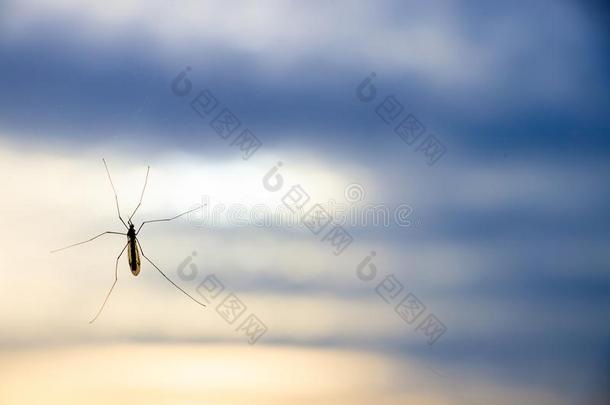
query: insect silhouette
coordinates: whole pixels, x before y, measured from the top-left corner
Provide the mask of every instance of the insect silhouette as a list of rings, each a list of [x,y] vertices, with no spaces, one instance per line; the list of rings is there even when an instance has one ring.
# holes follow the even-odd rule
[[[144,184],[139,202],[131,214],[130,214],[126,223],[122,217],[120,211],[117,193],[112,181],[106,160],[102,159],[114,194],[118,217],[126,229],[127,233],[112,231],[106,231],[84,241],[76,243],[57,249],[50,251],[53,253],[90,242],[104,235],[111,234],[122,235],[127,237],[127,242],[123,247],[116,259],[114,281],[100,308],[94,317],[89,323],[93,323],[99,316],[102,312],[118,280],[118,262],[125,251],[127,249],[128,261],[131,272],[134,276],[139,276],[141,263],[140,254],[169,282],[188,297],[201,306],[207,307],[184,290],[173,281],[150,259],[145,254],[137,237],[144,225],[157,222],[166,222],[171,221],[203,207],[203,205],[180,214],[173,217],[167,218],[143,221],[137,229],[132,221],[133,217],[141,205],[144,194],[147,184],[150,167],[148,165]]]

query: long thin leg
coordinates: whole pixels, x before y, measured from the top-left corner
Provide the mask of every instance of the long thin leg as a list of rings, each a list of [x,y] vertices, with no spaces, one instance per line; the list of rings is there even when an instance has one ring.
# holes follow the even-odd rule
[[[137,231],[136,234],[137,235],[143,226],[147,223],[170,221],[178,218],[189,213],[197,210],[200,209],[206,205],[207,204],[205,204],[198,207],[182,213],[173,217],[169,218],[153,220],[144,221],[140,226]]]
[[[102,305],[97,313],[94,318],[90,321],[89,322],[90,324],[94,322],[99,316],[104,308],[118,280],[118,263],[120,259],[120,258],[127,247],[128,243],[123,247],[123,248],[118,256],[116,260],[115,267],[115,276],[114,281]]]
[[[145,255],[140,244],[138,240],[136,239],[139,248],[142,255],[156,270],[160,272],[163,277],[178,289],[195,302],[203,307],[207,306],[196,299],[184,290],[174,282],[156,265]]]
[[[134,215],[138,209],[141,205],[143,197],[147,184],[148,175],[149,175],[150,166],[148,166],[147,169],[145,180],[145,181],[141,195],[138,205],[136,206],[134,210],[131,214],[128,219],[128,223],[131,223],[131,220]]]
[[[114,193],[117,210],[117,211],[119,218],[127,230],[129,228],[121,216],[119,207],[118,198],[116,191],[111,178],[107,164],[104,158],[102,158],[103,162],[105,166],[108,177]]]
[[[72,244],[68,246],[53,250],[52,249],[50,253],[54,253],[63,250],[79,245],[92,241],[97,238],[102,236],[106,234],[116,234],[126,236],[126,234],[118,232],[110,231],[106,231],[87,240],[73,244]]]

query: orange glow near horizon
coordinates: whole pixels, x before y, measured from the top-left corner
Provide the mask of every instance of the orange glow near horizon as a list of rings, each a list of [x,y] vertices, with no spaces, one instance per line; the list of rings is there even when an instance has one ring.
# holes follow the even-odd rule
[[[92,404],[115,403],[204,403],[227,404],[384,403],[407,403],[430,404],[443,403],[438,396],[423,392],[425,387],[409,387],[409,395],[396,382],[406,374],[390,359],[370,354],[342,350],[260,346],[249,347],[229,345],[118,344],[98,346],[74,346],[63,348],[20,350],[0,354],[0,403],[87,403]]]

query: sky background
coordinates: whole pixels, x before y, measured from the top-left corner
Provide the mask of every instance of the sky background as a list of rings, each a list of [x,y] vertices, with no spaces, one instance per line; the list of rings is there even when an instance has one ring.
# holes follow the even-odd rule
[[[610,399],[609,158],[610,69],[607,7],[601,2],[552,1],[492,3],[448,1],[214,2],[26,0],[0,2],[0,168],[2,247],[0,268],[0,403],[109,403],[234,403],[601,404]],[[139,237],[147,256],[195,297],[199,283],[212,273],[225,285],[226,291],[205,309],[192,303],[143,261],[140,277],[131,276],[125,255],[119,262],[119,281],[101,318],[88,325],[112,283],[115,260],[126,240],[117,235],[106,235],[89,244],[53,254],[48,251],[107,231],[123,231],[101,158],[108,160],[123,214],[132,211],[138,201],[148,164],[151,168],[144,201],[133,222],[170,217],[206,202],[210,210],[224,206],[218,221],[205,221],[197,214],[166,223],[146,225]],[[354,241],[340,256],[303,226],[263,223],[262,219],[282,206],[282,196],[297,183],[318,203],[357,208],[367,204],[410,208],[405,223],[345,225]],[[231,291],[269,328],[255,345],[220,316],[215,307]],[[435,164],[392,131],[405,115],[413,114],[447,149]],[[376,286],[391,274],[405,287],[397,301],[410,291],[427,307],[425,313],[409,326],[376,292]],[[229,141],[219,137],[209,124],[223,107],[231,109],[242,125]],[[417,326],[428,313],[437,316],[448,329],[432,346]],[[232,142],[242,129],[249,128],[263,144],[248,160]],[[215,95],[220,107],[203,119],[188,104],[203,89]],[[405,107],[392,126],[375,114],[378,105],[391,95]],[[356,268],[374,250],[378,276],[368,283],[357,278]],[[367,103],[357,98],[357,88],[374,71],[375,100]],[[172,81],[189,66],[190,94],[178,97],[172,90]],[[268,191],[262,179],[280,161],[281,191]],[[197,274],[193,280],[181,279],[178,267],[189,258]],[[229,217],[226,210],[236,203],[246,210]],[[355,186],[360,193],[356,202],[347,191]]]

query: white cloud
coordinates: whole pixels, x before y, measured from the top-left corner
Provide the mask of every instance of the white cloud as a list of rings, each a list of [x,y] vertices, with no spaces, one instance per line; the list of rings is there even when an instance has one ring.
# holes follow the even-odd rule
[[[312,2],[285,2],[281,1],[251,2],[243,0],[230,2],[192,1],[179,2],[130,0],[108,1],[45,0],[41,1],[23,1],[7,4],[3,19],[5,37],[18,37],[33,31],[41,23],[52,23],[75,34],[83,43],[116,43],[119,47],[135,34],[149,39],[166,60],[180,60],[187,56],[192,60],[196,55],[207,54],[206,61],[219,50],[225,49],[248,56],[253,62],[251,67],[273,72],[319,63],[344,69],[360,64],[362,72],[374,69],[401,76],[406,75],[427,80],[434,86],[479,88],[506,79],[506,72],[516,66],[520,79],[543,92],[571,86],[569,79],[581,61],[567,64],[567,59],[580,59],[579,49],[587,40],[587,29],[581,17],[568,3],[551,2],[544,5],[545,21],[557,21],[564,28],[551,32],[541,28],[539,8],[510,8],[499,12],[477,15],[475,11],[462,9],[460,3],[450,2],[369,3],[364,1]],[[560,49],[565,44],[571,58],[563,58],[561,71],[557,69],[557,54],[553,49]],[[561,46],[548,48],[548,40]],[[519,71],[529,59],[529,64],[523,72]]]

